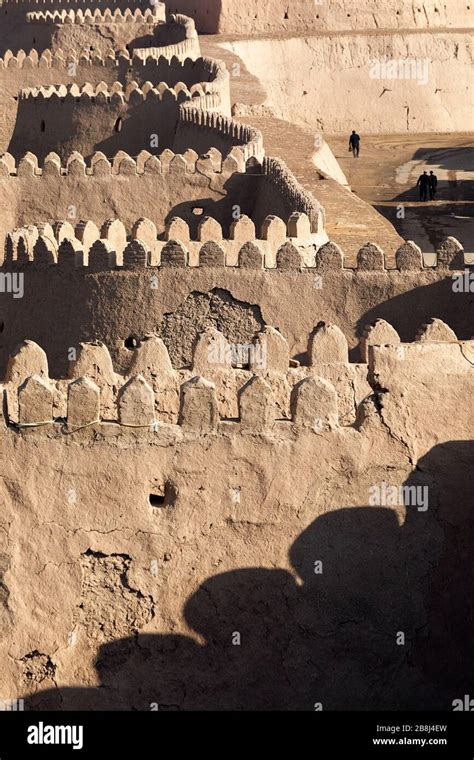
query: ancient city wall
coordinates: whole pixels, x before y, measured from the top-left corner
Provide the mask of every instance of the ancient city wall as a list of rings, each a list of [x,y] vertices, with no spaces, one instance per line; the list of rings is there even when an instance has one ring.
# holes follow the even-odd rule
[[[109,7],[104,10],[99,8],[82,10],[68,6],[60,10],[41,10],[23,14],[9,32],[9,44],[13,50],[35,48],[41,53],[48,50],[54,54],[58,50],[71,54],[76,54],[82,50],[91,51],[104,56],[110,47],[115,51],[139,49],[143,52],[148,49],[156,58],[160,55],[197,58],[200,54],[199,40],[193,20],[180,14],[166,16],[164,6],[157,4],[153,8],[147,7],[143,9],[138,8],[134,10]],[[5,47],[0,52],[5,53]]]
[[[160,4],[152,8],[138,9],[132,10],[128,8],[123,10],[117,7],[113,9],[107,8],[103,10],[99,8],[92,9],[88,8],[84,11],[82,9],[42,10],[33,11],[26,14],[26,21],[32,23],[59,24],[85,24],[96,25],[114,23],[156,23],[166,21],[165,4]]]
[[[191,147],[200,154],[205,154],[213,147],[225,155],[235,146],[241,147],[244,153],[245,159],[254,158],[262,160],[264,156],[263,139],[261,133],[254,128],[212,112],[193,107],[192,102],[182,106],[173,149],[177,152],[183,152],[186,148]]]
[[[466,606],[465,561],[449,553],[469,536],[467,477],[472,460],[467,444],[473,420],[458,411],[470,409],[473,343],[420,341],[413,344],[375,345],[370,349],[370,368],[377,391],[359,405],[357,424],[349,427],[341,420],[342,395],[325,376],[341,376],[348,367],[334,330],[316,330],[311,365],[301,379],[288,366],[284,343],[269,329],[272,368],[261,374],[202,364],[217,334],[205,334],[196,345],[191,380],[173,371],[163,345],[152,337],[131,354],[126,374],[119,377],[102,345],[82,346],[66,381],[51,380],[46,356],[38,346],[26,342],[11,360],[3,386],[3,423],[0,427],[2,470],[2,525],[8,541],[2,549],[2,584],[7,599],[1,610],[5,697],[28,696],[30,707],[106,709],[111,706],[148,710],[152,701],[187,709],[270,709],[313,709],[315,689],[326,709],[415,708],[450,709],[453,688],[466,688],[472,671],[458,660],[455,646],[444,647],[446,626],[462,632]],[[428,488],[430,498],[424,511],[402,506],[369,506],[372,487],[388,480],[392,485]],[[229,634],[237,629],[252,640],[251,661],[229,661]],[[397,669],[397,678],[380,687],[372,678],[379,657]],[[330,668],[309,684],[304,676],[310,654]],[[317,606],[320,595],[315,556],[330,575],[323,605]],[[449,614],[435,601],[454,573]],[[402,656],[387,632],[400,629],[408,633]],[[361,613],[358,603],[361,584],[370,592],[371,606]],[[227,412],[221,394],[227,377],[234,392]],[[442,649],[449,666],[449,679],[436,666]],[[443,640],[419,634],[430,622]],[[346,687],[357,662],[357,691]],[[269,688],[261,689],[261,658]],[[284,396],[288,405],[286,415],[276,401]],[[334,655],[334,645],[348,653],[344,659]],[[81,671],[81,689],[70,674]],[[24,620],[24,604],[36,612]],[[36,553],[24,536],[35,536]],[[298,474],[298,493],[290,472]]]
[[[24,297],[15,299],[8,291],[2,295],[1,364],[26,333],[46,348],[54,372],[64,373],[67,363],[67,350],[81,341],[98,339],[106,342],[118,367],[127,361],[129,342],[155,331],[164,339],[176,369],[190,364],[193,343],[199,330],[219,323],[229,341],[245,344],[251,342],[256,332],[268,325],[277,325],[289,343],[290,355],[305,366],[306,336],[319,321],[334,321],[348,340],[352,362],[360,359],[358,344],[366,326],[381,318],[392,324],[403,340],[414,340],[419,326],[435,317],[448,323],[453,331],[443,335],[467,340],[472,332],[466,305],[470,297],[469,287],[455,293],[450,265],[464,274],[461,248],[450,240],[439,252],[438,268],[423,268],[421,252],[413,246],[402,247],[397,257],[399,270],[384,270],[383,253],[371,244],[360,251],[357,270],[342,268],[342,253],[332,244],[321,246],[308,267],[311,246],[264,241],[257,238],[247,219],[234,226],[235,242],[212,240],[219,235],[214,224],[207,222],[197,243],[172,240],[158,244],[160,261],[149,267],[147,249],[153,248],[153,227],[150,242],[127,248],[127,229],[112,220],[100,230],[101,240],[89,248],[87,264],[84,268],[83,243],[71,241],[55,247],[54,234],[44,227],[37,242],[25,247],[17,237],[3,273],[23,273]],[[136,223],[131,235],[143,240],[151,228],[147,222]],[[78,226],[75,241],[86,236],[96,237],[98,228]],[[169,235],[183,236],[183,224],[170,220]],[[276,266],[265,268],[264,252],[275,261]],[[17,263],[9,264],[16,246]]]
[[[290,3],[285,0],[269,0],[265,2],[250,0],[243,5],[230,0],[175,0],[170,7],[195,18],[199,33],[212,33],[243,34],[320,31],[397,29],[438,28],[450,27],[457,28],[470,28],[472,24],[472,9],[466,0],[450,0],[444,3],[437,0],[406,0],[390,3],[373,0],[363,0],[356,4],[348,0],[295,0]]]
[[[356,127],[360,132],[436,132],[467,131],[471,128],[472,78],[473,51],[469,34],[439,32],[435,35],[425,31],[414,34],[385,34],[367,35],[359,31],[358,35],[346,34],[289,38],[238,40],[223,43],[241,57],[247,67],[260,81],[267,94],[265,102],[282,118],[328,132],[346,132]],[[395,68],[384,70],[379,64],[395,60]],[[360,86],[361,77],[366,77],[363,92],[354,93]]]
[[[87,166],[81,154],[74,151],[63,165],[57,154],[49,154],[40,168],[36,156],[29,152],[17,163],[11,154],[4,154],[0,162],[4,199],[4,210],[0,230],[3,235],[16,227],[33,224],[40,219],[68,218],[75,224],[82,218],[99,225],[118,212],[129,229],[139,217],[145,216],[153,222],[160,236],[164,231],[167,221],[174,216],[182,217],[195,237],[201,217],[210,216],[221,224],[226,237],[239,214],[249,216],[259,228],[270,214],[280,215],[286,224],[294,211],[309,215],[311,232],[324,234],[324,212],[317,200],[303,189],[282,162],[273,161],[282,168],[277,178],[267,176],[265,167],[250,160],[246,166],[244,151],[236,145],[225,157],[214,148],[201,157],[191,148],[181,155],[165,150],[158,157],[143,149],[135,158],[120,150],[110,162],[102,152],[94,153]],[[32,181],[38,190],[32,193]]]
[[[142,91],[139,87],[123,89],[121,84],[117,82],[109,89],[100,85],[95,89],[89,83],[82,88],[74,86],[26,91],[22,91],[19,102],[15,130],[8,149],[18,159],[27,144],[42,162],[48,154],[54,151],[64,159],[76,148],[87,158],[91,157],[94,151],[99,150],[113,156],[121,147],[136,156],[145,147],[155,147],[161,150],[172,147],[179,116],[180,101],[193,97],[184,85],[170,89],[165,83]]]
[[[205,109],[208,114],[217,112],[224,117],[230,115],[229,75],[223,63],[204,59],[179,61],[175,56],[170,60],[163,57],[142,59],[134,57],[131,65],[127,58],[120,56],[102,58],[40,57],[32,54],[18,58],[23,68],[27,60],[38,64],[38,78],[43,70],[39,65],[43,60],[52,69],[58,67],[68,83],[57,87],[47,86],[22,89],[5,115],[4,136],[6,140],[9,126],[14,123],[14,130],[8,145],[9,152],[19,158],[26,144],[42,161],[49,152],[54,151],[65,157],[75,148],[88,157],[95,150],[103,150],[110,156],[122,148],[135,155],[145,148],[165,149],[173,146],[179,119],[211,128],[211,134],[223,134],[223,139],[218,140],[220,146],[226,145],[229,150],[235,145],[255,140],[255,132],[240,126],[234,130],[234,122],[223,119],[219,130],[216,120],[203,122],[202,116],[194,114],[195,109]],[[97,68],[103,66],[110,70],[117,66],[117,76],[121,75],[128,84],[124,85],[118,81],[96,85],[88,80],[84,85],[70,84],[70,80],[87,76],[88,67],[93,67],[97,79]],[[193,102],[193,116],[184,116],[179,106],[187,100]],[[201,129],[193,128],[194,142],[202,146]],[[15,71],[11,66],[13,57],[7,57],[7,72]],[[142,87],[132,78],[136,71]],[[184,149],[194,146],[192,137]],[[249,145],[248,156],[256,154]],[[63,125],[67,125],[65,139]],[[160,73],[165,79],[159,81]]]
[[[116,54],[110,50],[104,56],[88,51],[76,56],[68,55],[61,51],[51,54],[48,50],[40,55],[34,49],[27,54],[21,50],[15,56],[10,52],[0,59],[0,102],[2,106],[0,121],[0,151],[7,151],[14,132],[19,102],[19,89],[57,87],[61,84],[70,88],[72,80],[81,89],[87,83],[96,90],[98,85],[110,87],[119,80],[125,89],[129,83],[135,82],[141,87],[166,83],[171,89],[180,83],[199,96],[206,92],[210,93],[215,101],[219,101],[224,113],[230,113],[227,71],[217,62],[199,58],[195,60],[187,58],[182,61],[175,57],[169,59],[165,57],[141,59],[126,53]],[[42,124],[34,115],[32,125]],[[194,86],[202,83],[201,87]]]

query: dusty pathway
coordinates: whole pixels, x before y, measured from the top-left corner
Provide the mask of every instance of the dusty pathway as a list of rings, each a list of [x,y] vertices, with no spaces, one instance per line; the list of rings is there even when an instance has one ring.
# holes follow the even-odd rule
[[[347,135],[327,137],[328,142],[340,164],[354,192],[372,205],[391,222],[403,237],[416,240],[426,252],[433,251],[442,238],[452,234],[464,244],[466,251],[474,252],[474,141],[471,135],[406,134],[402,135],[369,135],[363,138],[360,158],[356,161],[348,152]],[[417,178],[425,170],[435,172],[439,182],[436,202],[419,203],[416,185]]]
[[[283,158],[298,179],[326,208],[326,227],[329,238],[341,246],[346,256],[346,263],[353,266],[358,249],[369,240],[375,242],[385,250],[389,257],[389,262],[393,262],[393,254],[402,241],[399,235],[391,224],[370,205],[334,181],[323,179],[312,161],[314,150],[314,133],[269,115],[253,115],[240,119],[246,123],[252,123],[262,131],[267,154]],[[202,54],[221,59],[225,62],[231,75],[231,101],[253,106],[263,103],[267,96],[258,79],[248,72],[242,60],[232,52],[219,46],[219,36],[205,36],[200,38]]]
[[[305,187],[309,189],[326,208],[326,225],[329,237],[343,247],[349,266],[353,261],[358,248],[369,239],[379,244],[388,253],[389,263],[393,263],[393,254],[402,239],[415,239],[426,253],[432,252],[443,237],[453,235],[462,241],[467,251],[474,252],[474,235],[472,217],[474,201],[474,143],[471,135],[440,135],[434,134],[374,135],[364,138],[362,157],[356,162],[347,151],[347,135],[327,136],[327,141],[347,177],[352,193],[330,180],[323,180],[312,161],[314,150],[314,133],[267,114],[246,116],[242,121],[255,124],[263,133],[267,154],[282,157]],[[247,70],[241,58],[221,45],[230,38],[214,35],[201,37],[201,53],[224,60],[231,74],[231,100],[249,106],[265,103],[266,93],[259,80]],[[417,178],[424,168],[435,171],[440,181],[437,202],[418,204],[415,188]]]

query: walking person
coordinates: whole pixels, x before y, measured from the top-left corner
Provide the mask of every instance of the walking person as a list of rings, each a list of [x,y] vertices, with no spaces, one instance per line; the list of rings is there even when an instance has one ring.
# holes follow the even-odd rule
[[[419,197],[421,202],[424,202],[428,200],[428,195],[430,187],[430,180],[429,176],[425,170],[422,175],[419,176],[417,183],[417,187],[419,187]]]
[[[437,190],[438,181],[437,176],[432,172],[434,171],[430,171],[429,180],[429,184],[430,200],[435,200],[435,198]]]
[[[349,141],[349,151],[353,150],[352,151],[354,158],[358,158],[360,149],[360,136],[353,130],[350,136]]]

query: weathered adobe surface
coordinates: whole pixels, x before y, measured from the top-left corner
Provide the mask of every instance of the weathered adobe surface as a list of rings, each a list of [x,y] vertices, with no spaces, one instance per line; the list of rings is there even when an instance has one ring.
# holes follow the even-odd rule
[[[258,32],[305,32],[317,30],[363,30],[425,28],[454,27],[469,28],[472,24],[472,10],[469,3],[464,0],[450,0],[444,3],[437,0],[404,0],[400,2],[381,2],[377,0],[362,0],[355,5],[351,0],[327,0],[323,3],[295,0],[290,3],[286,0],[250,0],[242,5],[230,0],[174,0],[172,8],[189,15],[196,20],[198,31],[208,33],[254,34]]]
[[[472,447],[472,343],[423,341],[411,345],[373,346],[369,351],[369,376],[376,390],[375,399],[363,402],[356,427],[338,427],[332,388],[324,385],[294,406],[293,421],[276,422],[269,391],[260,378],[240,400],[240,422],[217,422],[213,386],[201,379],[185,386],[180,426],[162,424],[153,432],[104,423],[68,435],[60,423],[27,429],[0,428],[2,469],[2,601],[1,608],[2,694],[28,696],[28,707],[148,710],[153,702],[163,709],[313,709],[317,701],[326,709],[450,709],[452,700],[467,692],[473,677],[470,638],[473,521],[470,512],[469,474],[474,463]],[[382,483],[428,487],[428,509],[369,505],[370,486]],[[145,397],[139,395],[130,409],[137,422],[143,413]],[[397,646],[397,632],[405,632],[405,646]],[[324,423],[313,431],[315,417]]]
[[[233,343],[248,343],[264,325],[276,325],[288,341],[291,356],[307,363],[305,356],[307,336],[320,320],[331,321],[340,327],[349,343],[352,360],[359,360],[358,340],[367,324],[381,317],[392,324],[404,340],[413,340],[420,325],[434,317],[442,319],[450,325],[459,339],[472,338],[471,293],[453,291],[452,275],[456,272],[443,267],[395,271],[367,269],[335,270],[321,268],[321,264],[311,268],[286,270],[281,268],[263,270],[260,257],[260,268],[213,266],[167,266],[95,273],[57,265],[27,268],[24,277],[24,297],[19,299],[7,293],[2,296],[0,347],[1,367],[5,366],[8,354],[28,335],[46,348],[54,373],[65,374],[69,350],[81,341],[99,339],[108,345],[116,365],[125,369],[130,355],[124,342],[130,338],[139,339],[148,333],[158,333],[165,340],[176,368],[190,364],[192,343],[200,329],[210,326],[218,327]],[[320,263],[325,250],[335,255],[330,243],[316,255]],[[463,270],[462,263],[453,266]]]
[[[54,103],[58,111],[49,118],[40,112],[47,107],[47,102],[29,101],[29,130],[22,114],[26,105],[20,91],[41,87],[45,94],[60,89],[61,84],[69,88],[74,84],[81,89],[88,85],[95,89],[100,84],[111,88],[116,82],[121,83],[125,92],[130,84],[135,83],[139,86],[166,84],[172,89],[181,84],[193,93],[206,91],[219,93],[221,112],[230,116],[230,109],[227,73],[219,61],[206,58],[186,59],[181,61],[176,58],[140,59],[135,56],[112,55],[103,57],[94,55],[70,57],[61,52],[60,56],[48,57],[33,55],[34,65],[26,66],[23,59],[17,57],[19,68],[11,66],[9,58],[5,69],[0,68],[0,101],[3,105],[0,121],[0,150],[6,152],[13,138],[16,142],[18,154],[22,155],[27,145],[31,151],[38,142],[42,149],[53,140],[65,155],[67,142],[60,139],[64,137],[55,121],[62,123],[74,117],[85,130],[86,112],[74,114],[71,110],[71,104],[61,109],[59,103]],[[119,139],[113,132],[118,114],[113,117],[117,104],[110,108],[111,114],[106,114],[108,127],[96,125],[103,138],[109,138],[108,151],[113,152],[112,138]],[[79,150],[81,146],[80,134],[74,133],[69,139],[70,149]],[[156,121],[147,125],[146,144],[150,145],[151,126],[156,131]],[[74,103],[78,110],[88,109],[92,104],[79,101]],[[94,121],[98,118],[93,109],[89,117]],[[44,119],[44,134],[40,132],[41,123]],[[126,144],[122,137],[119,148]]]
[[[168,149],[154,157],[147,151],[140,151],[135,161],[125,151],[119,151],[110,163],[102,152],[94,153],[87,168],[81,154],[73,152],[63,168],[58,154],[50,154],[40,170],[36,156],[28,153],[17,165],[12,156],[4,155],[0,162],[1,180],[4,192],[4,214],[0,223],[0,232],[4,237],[14,229],[31,225],[42,219],[69,218],[75,227],[83,220],[92,221],[100,230],[108,219],[119,217],[118,224],[131,230],[137,220],[145,218],[152,222],[155,238],[164,234],[169,222],[176,216],[184,220],[194,240],[199,226],[209,216],[221,225],[223,236],[228,237],[233,226],[249,217],[250,226],[246,236],[235,237],[242,242],[255,239],[255,227],[260,231],[268,216],[279,216],[286,225],[295,211],[307,214],[310,220],[310,231],[321,234],[314,240],[320,244],[328,240],[324,235],[324,210],[315,198],[303,189],[283,162],[269,158],[261,162],[245,161],[244,152],[256,148],[255,142],[231,148],[231,142],[244,139],[224,134],[221,142],[230,141],[225,156],[214,148],[200,156],[192,149],[176,155]],[[186,132],[195,135],[196,143],[202,140],[211,141],[217,131],[186,123]],[[232,129],[234,123],[229,120],[224,125]],[[143,241],[153,250],[153,244],[147,239]]]
[[[2,55],[7,49],[14,50],[35,48],[41,51],[48,49],[55,51],[60,47],[70,53],[84,48],[102,52],[111,46],[115,49],[124,49],[135,40],[146,45],[150,40],[156,44],[172,44],[185,40],[191,32],[191,24],[193,31],[192,37],[196,36],[194,23],[189,19],[189,31],[170,17],[165,24],[165,4],[156,4],[153,9],[148,3],[136,8],[131,4],[121,8],[119,3],[111,3],[102,9],[99,3],[94,3],[92,11],[90,5],[78,3],[68,4],[2,3],[2,31],[0,35],[0,51]],[[70,15],[66,18],[61,17],[62,13]],[[89,18],[83,16],[87,10]],[[96,16],[90,18],[91,11]],[[130,19],[132,13],[137,14]]]
[[[267,37],[262,39],[223,38],[222,44],[241,57],[247,68],[260,82],[266,93],[264,103],[276,116],[312,129],[336,133],[356,130],[360,133],[447,132],[472,130],[472,79],[470,74],[473,62],[471,35],[467,32],[430,32],[425,30],[414,33],[380,32],[376,35],[366,35],[358,27],[357,33],[333,34],[326,36]],[[371,63],[375,61],[404,61],[407,69],[390,78],[381,72],[382,78],[373,78],[377,72]]]

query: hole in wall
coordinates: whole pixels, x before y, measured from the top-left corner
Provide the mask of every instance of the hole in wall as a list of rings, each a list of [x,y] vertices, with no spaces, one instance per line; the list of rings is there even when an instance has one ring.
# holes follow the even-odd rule
[[[204,212],[204,208],[196,206],[192,207],[192,213],[197,216],[201,216]]]
[[[41,131],[41,132],[45,132],[45,121],[43,120],[42,119],[40,127]]]
[[[156,507],[161,507],[165,505],[165,495],[163,494],[151,493],[149,495],[149,502],[151,506]]]
[[[138,341],[136,337],[132,335],[129,335],[124,341],[124,347],[131,350],[135,349],[138,345]]]
[[[157,483],[156,481],[151,484],[151,490],[148,497],[149,504],[154,508],[166,508],[175,506],[177,495],[177,489],[175,485],[168,481],[163,484]]]
[[[114,131],[116,132],[120,132],[122,128],[122,119],[120,116],[116,121],[114,127]]]
[[[3,333],[5,325],[3,321],[0,321],[0,333]]]

